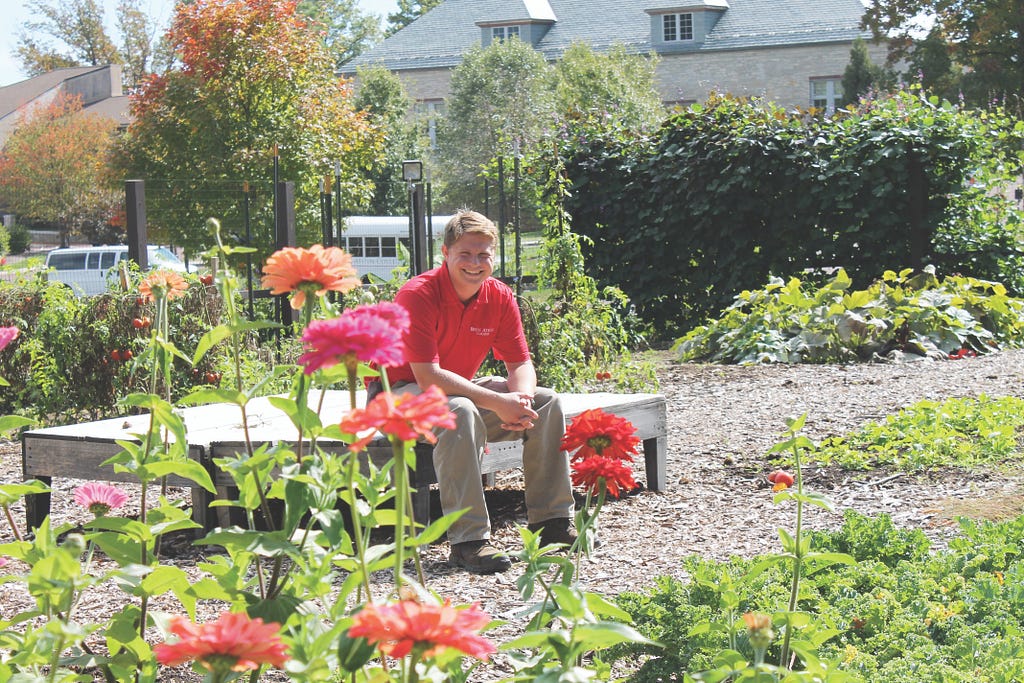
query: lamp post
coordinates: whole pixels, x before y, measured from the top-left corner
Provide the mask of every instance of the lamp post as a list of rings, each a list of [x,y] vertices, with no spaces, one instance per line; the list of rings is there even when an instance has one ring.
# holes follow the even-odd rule
[[[428,247],[424,206],[423,165],[421,160],[407,160],[402,162],[402,178],[407,184],[409,195],[410,241],[411,250],[411,274],[415,276],[424,272],[428,269],[427,260],[427,253]]]

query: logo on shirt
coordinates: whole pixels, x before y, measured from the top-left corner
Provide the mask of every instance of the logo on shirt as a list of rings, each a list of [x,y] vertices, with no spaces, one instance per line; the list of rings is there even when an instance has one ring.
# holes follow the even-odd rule
[[[469,328],[469,332],[476,335],[481,336],[492,336],[495,332],[496,328],[488,327],[480,327],[471,325]]]

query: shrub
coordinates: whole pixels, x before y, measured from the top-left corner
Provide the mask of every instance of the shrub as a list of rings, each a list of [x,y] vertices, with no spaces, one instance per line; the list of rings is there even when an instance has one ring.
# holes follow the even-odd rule
[[[137,358],[149,341],[150,329],[139,324],[154,313],[136,294],[113,292],[93,297],[77,297],[63,284],[25,280],[15,283],[0,283],[0,325],[17,325],[23,334],[0,354],[0,374],[12,385],[0,394],[0,414],[17,413],[35,418],[42,424],[65,423],[81,419],[96,419],[121,413],[118,401],[131,392],[148,391],[147,375]],[[221,302],[214,289],[192,279],[186,296],[171,302],[175,319],[180,321],[172,333],[172,342],[185,353],[191,355],[203,334],[221,320]],[[172,368],[172,394],[179,397],[197,384],[217,384],[235,368],[229,366],[224,350],[218,350],[193,367],[180,358]],[[252,339],[240,369],[247,376],[265,375],[273,359],[267,351],[260,351]]]
[[[1009,296],[1004,285],[964,276],[948,276],[939,281],[930,267],[915,276],[909,268],[897,274],[890,270],[865,290],[851,290],[852,282],[843,269],[831,280],[816,288],[794,277],[787,282],[775,277],[763,289],[741,292],[719,318],[694,329],[674,344],[681,360],[705,360],[722,363],[814,362],[819,363],[875,359],[896,351],[941,357],[957,352],[984,353],[1004,347],[1016,347],[1024,343],[1024,300]]]

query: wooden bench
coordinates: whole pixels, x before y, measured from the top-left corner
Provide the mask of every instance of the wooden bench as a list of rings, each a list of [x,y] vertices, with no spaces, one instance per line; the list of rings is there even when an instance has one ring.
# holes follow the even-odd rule
[[[112,466],[102,467],[102,462],[122,451],[116,442],[146,431],[149,419],[146,414],[29,431],[23,435],[23,477],[51,483],[54,477],[112,481],[136,481],[131,476],[114,472]],[[591,408],[599,408],[630,420],[643,444],[647,489],[661,491],[666,485],[666,404],[663,396],[655,394],[614,394],[601,392],[590,394],[562,394],[563,407],[569,418]],[[181,410],[187,432],[189,456],[206,466],[221,496],[229,497],[233,479],[213,464],[215,459],[232,456],[243,448],[244,438],[239,407],[227,404],[214,404]],[[247,407],[250,440],[255,444],[297,440],[297,432],[284,413],[272,406],[265,397],[251,400]],[[436,483],[431,446],[422,443],[416,448],[417,466],[411,481],[416,490],[413,497],[413,515],[420,522],[429,520],[430,485]],[[482,473],[486,475],[521,466],[521,441],[491,443],[482,464]],[[192,488],[193,520],[207,529],[225,521],[210,510],[211,495],[204,489],[181,477],[169,477],[169,484]],[[349,410],[350,398],[348,391],[326,391],[320,417],[325,423],[338,420]],[[50,494],[37,494],[26,499],[26,516],[30,527],[38,526],[50,510]],[[392,455],[391,445],[380,436],[367,447],[367,457],[382,466]],[[337,441],[319,440],[318,445],[328,450],[345,450],[346,444]],[[363,405],[365,397],[358,395],[356,405]],[[309,404],[316,405],[318,397],[313,397]]]

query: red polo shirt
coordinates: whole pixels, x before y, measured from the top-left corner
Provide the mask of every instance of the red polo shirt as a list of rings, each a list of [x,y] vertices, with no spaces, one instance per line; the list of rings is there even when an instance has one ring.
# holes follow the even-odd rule
[[[464,305],[454,290],[447,265],[443,264],[410,280],[396,294],[395,301],[409,312],[411,320],[409,332],[404,336],[407,364],[388,369],[389,380],[392,384],[398,381],[416,382],[409,363],[438,363],[440,367],[472,380],[491,349],[498,360],[514,363],[530,360],[518,306],[511,288],[495,278],[487,278],[474,300]]]

